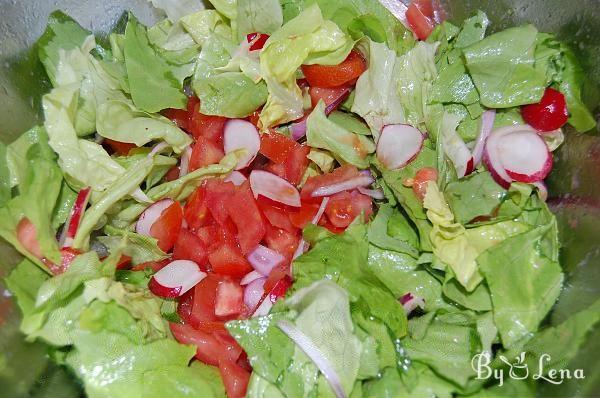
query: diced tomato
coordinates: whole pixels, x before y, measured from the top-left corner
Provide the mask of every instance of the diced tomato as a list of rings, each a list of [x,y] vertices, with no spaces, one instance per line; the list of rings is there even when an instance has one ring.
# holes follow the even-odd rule
[[[246,353],[242,351],[242,352],[239,358],[238,359],[237,364],[248,371],[248,372],[252,372],[252,367],[249,361]]]
[[[261,50],[264,46],[264,45],[269,38],[270,37],[268,34],[258,33],[254,32],[256,33],[251,33],[247,35],[247,42],[252,45],[249,47],[249,51]]]
[[[373,212],[371,198],[356,191],[349,192],[345,191],[331,196],[326,208],[325,213],[330,222],[336,227],[341,228],[347,228],[363,211],[367,220]]]
[[[121,256],[116,266],[116,269],[120,270],[124,269],[128,269],[130,267],[132,258],[129,256],[125,255],[121,255]]]
[[[180,167],[177,165],[176,165],[169,169],[169,170],[165,175],[164,180],[167,182],[173,181],[178,179],[179,177],[180,171]]]
[[[201,136],[198,137],[196,142],[193,146],[192,152],[189,164],[189,170],[192,171],[213,164],[219,163],[225,155],[221,146],[214,142]]]
[[[275,267],[271,272],[267,278],[264,285],[264,289],[267,294],[271,292],[279,281],[284,278],[288,276],[288,271],[287,267]]]
[[[415,2],[411,3],[407,10],[406,15],[407,20],[410,27],[419,40],[426,40],[434,29],[435,24],[433,18],[433,8],[431,5],[431,0],[427,1],[420,1],[416,3]],[[425,5],[429,2],[429,6]]]
[[[200,282],[191,290],[186,293],[180,298],[178,308],[178,313],[182,320],[196,328],[202,328],[201,325],[212,322],[221,322],[215,315],[215,310],[216,294],[219,283],[223,280],[223,277],[212,273],[208,273],[207,277]]]
[[[158,240],[158,245],[163,251],[167,252],[172,248],[176,241],[183,221],[183,209],[178,202],[174,202],[171,206],[164,210],[158,218],[152,225],[150,229],[150,235],[154,238]]]
[[[264,168],[265,170],[274,174],[284,179],[285,179],[285,165],[272,162],[269,162]]]
[[[243,289],[239,284],[231,280],[224,280],[218,285],[215,304],[215,315],[220,318],[238,315],[243,312],[244,308],[243,297]]]
[[[213,332],[213,334],[218,341],[225,347],[225,349],[221,357],[227,360],[236,362],[241,356],[244,352],[242,348],[230,334],[227,330],[221,329]]]
[[[186,108],[186,110],[170,108],[163,111],[164,116],[171,120],[181,129],[188,130],[189,123],[190,117],[190,113]]]
[[[298,230],[292,223],[288,215],[291,210],[288,206],[278,204],[278,203],[263,197],[259,196],[257,203],[262,213],[270,224],[275,227],[283,229],[290,233],[294,233]]]
[[[218,144],[222,144],[224,126],[228,119],[224,117],[211,115],[205,115],[200,112],[200,100],[196,97],[190,97],[188,104],[188,110],[190,117],[188,127],[189,132],[197,139],[203,137]]]
[[[413,180],[412,189],[418,199],[422,202],[424,199],[426,192],[428,183],[431,181],[437,181],[438,175],[437,169],[429,167],[424,167],[417,171]]]
[[[240,366],[235,361],[220,360],[218,366],[226,391],[228,398],[241,398],[245,397],[250,377],[250,372]]]
[[[37,238],[37,231],[35,226],[28,218],[24,217],[20,221],[17,226],[16,232],[18,241],[24,248],[26,250],[34,256],[40,259],[43,258],[41,248],[39,242]]]
[[[164,259],[166,260],[157,261],[153,261],[142,263],[136,265],[131,268],[132,271],[144,271],[148,269],[152,270],[153,272],[157,272],[168,264],[169,264],[170,260],[168,259]]]
[[[564,95],[558,91],[551,88],[547,88],[541,100],[538,104],[530,104],[521,107],[521,112],[524,120],[535,129],[541,132],[547,132],[559,129],[567,123],[569,115]]]
[[[70,265],[76,257],[82,253],[78,250],[71,248],[64,248],[60,250],[61,256],[61,264],[57,265],[50,261],[44,258],[42,261],[54,275],[58,275],[64,273],[68,269]]]
[[[172,257],[175,261],[181,259],[190,260],[198,264],[202,271],[207,271],[208,249],[200,239],[192,232],[187,229],[182,228],[175,243]]]
[[[309,163],[309,159],[307,157],[310,152],[310,147],[303,145],[298,145],[295,149],[288,154],[288,157],[285,162],[285,179],[293,185],[297,185],[301,182]]]
[[[308,201],[320,203],[323,199],[319,197],[313,199],[312,194],[316,189],[347,181],[348,180],[360,176],[359,170],[354,166],[349,164],[338,168],[330,173],[317,176],[309,177],[303,187],[301,194],[302,201]]]
[[[258,128],[259,121],[260,119],[260,115],[262,108],[255,111],[249,116],[247,118],[248,121]]]
[[[416,6],[423,14],[425,16],[429,18],[434,18],[434,10],[433,1],[431,0],[412,0],[412,3],[416,5]]]
[[[266,233],[264,222],[251,190],[248,182],[247,182],[236,188],[234,193],[227,202],[227,208],[231,219],[237,228],[237,235],[241,250],[244,255],[248,254],[256,248]]]
[[[103,141],[103,144],[106,144],[112,151],[118,155],[122,155],[123,156],[128,155],[129,151],[137,147],[135,144],[131,143],[126,143],[105,138]]]
[[[307,224],[311,222],[317,213],[320,207],[320,204],[303,202],[300,208],[288,213],[288,216],[291,222],[296,228],[303,229]]]
[[[318,103],[322,99],[326,107],[338,101],[341,97],[349,95],[350,91],[347,86],[342,86],[340,87],[331,88],[311,87],[309,90],[309,94],[311,98],[311,103],[314,109]]]
[[[289,153],[293,151],[296,147],[301,146],[297,142],[286,136],[280,133],[274,132],[266,132],[261,135],[260,153],[272,161],[280,164],[285,163],[288,157]]]
[[[274,286],[269,293],[269,298],[273,303],[280,298],[284,297],[287,291],[292,285],[292,281],[289,275],[285,275],[285,276],[277,281]]]
[[[306,79],[312,87],[321,87],[325,88],[341,86],[359,77],[367,68],[366,62],[361,53],[357,51],[353,50],[343,62],[337,65],[330,66],[328,65],[302,65],[302,70]]]
[[[204,184],[205,196],[204,201],[214,219],[221,225],[225,224],[229,217],[229,213],[226,206],[229,199],[235,191],[235,185],[230,182],[225,182],[221,179],[214,178],[207,180]]]
[[[193,231],[201,227],[208,225],[211,221],[211,215],[204,201],[205,195],[205,188],[202,186],[197,188],[188,199],[184,207],[184,218],[189,229]]]
[[[231,244],[225,244],[227,243],[218,245],[209,255],[209,261],[214,272],[221,275],[228,275],[237,278],[241,278],[253,269],[241,252],[238,248]]]
[[[289,262],[291,260],[298,246],[300,240],[299,233],[291,233],[281,229],[273,227],[269,225],[264,240],[267,246],[271,249],[276,251],[286,257]]]
[[[170,328],[173,335],[178,342],[185,344],[195,345],[197,349],[195,357],[204,363],[215,366],[219,366],[219,359],[223,356],[225,348],[213,334],[203,331],[195,329],[190,325],[182,324],[170,323]]]

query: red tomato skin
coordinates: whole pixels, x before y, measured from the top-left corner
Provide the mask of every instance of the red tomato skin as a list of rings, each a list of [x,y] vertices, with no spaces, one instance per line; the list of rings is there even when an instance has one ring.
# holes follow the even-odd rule
[[[321,203],[322,199],[321,197],[312,198],[312,193],[318,188],[349,180],[350,179],[361,176],[358,170],[355,166],[347,164],[334,170],[333,172],[308,178],[302,189],[301,194],[302,201],[317,203]]]
[[[158,245],[165,253],[172,249],[177,239],[183,220],[183,208],[178,202],[174,202],[171,206],[164,210],[152,226],[150,230],[150,235],[154,238],[158,240]]]
[[[255,111],[249,116],[247,118],[248,121],[258,128],[259,128],[260,112],[261,114],[262,108],[259,109]]]
[[[16,229],[17,239],[22,246],[29,252],[37,258],[42,259],[42,254],[38,239],[37,238],[37,231],[35,226],[28,218],[24,217],[19,221]]]
[[[190,230],[194,231],[211,223],[212,219],[211,215],[205,201],[205,188],[202,186],[197,188],[188,199],[184,207],[184,218]]]
[[[229,217],[229,213],[227,209],[227,203],[230,197],[232,196],[236,189],[234,184],[230,182],[225,182],[221,179],[213,178],[206,181],[204,184],[205,195],[204,200],[212,216],[219,225],[225,225]]]
[[[432,0],[413,0],[412,3],[416,5],[417,8],[421,11],[423,15],[429,18],[433,18],[434,16],[434,8]]]
[[[564,126],[568,122],[569,115],[564,95],[558,91],[551,88],[547,88],[540,102],[536,104],[525,105],[521,107],[521,112],[524,120],[535,129],[541,132],[547,132],[556,130]]]
[[[134,144],[132,143],[127,143],[113,140],[106,138],[103,140],[103,144],[106,144],[114,153],[118,155],[125,156],[133,149],[138,147]]]
[[[272,162],[269,162],[264,168],[266,172],[267,171],[276,175],[284,179],[286,178],[285,171],[285,165]]]
[[[195,329],[190,325],[171,323],[169,324],[172,334],[179,343],[195,345],[197,349],[195,357],[199,360],[209,365],[218,366],[219,364],[219,359],[223,354],[225,348],[212,334],[199,330]]]
[[[316,215],[320,207],[320,205],[316,203],[301,202],[301,208],[294,211],[288,213],[288,216],[291,222],[295,227],[300,229],[304,229],[307,224],[311,223],[313,219]]]
[[[340,99],[339,97],[348,96],[350,92],[348,86],[342,86],[340,87],[328,88],[316,87],[312,87],[309,89],[309,93],[311,100],[311,104],[313,108],[316,107],[319,101],[323,100],[325,107],[327,107]]]
[[[180,129],[188,130],[189,127],[190,113],[186,108],[186,110],[170,108],[163,111],[163,115],[175,123]]]
[[[192,152],[189,164],[189,171],[193,171],[200,168],[213,164],[219,163],[225,155],[222,146],[204,137],[200,136],[197,140],[192,149]]]
[[[285,167],[285,179],[293,185],[297,185],[301,182],[309,163],[309,159],[307,157],[310,152],[310,147],[303,145],[298,145],[295,149],[288,154],[288,157],[284,163]]]
[[[407,8],[406,16],[409,25],[411,29],[415,34],[419,40],[426,40],[434,29],[434,21],[423,13],[422,8],[427,12],[429,10],[422,6],[420,8],[417,4],[413,3]],[[431,13],[433,15],[433,9]]]
[[[121,256],[118,263],[117,262],[116,269],[118,270],[122,270],[130,268],[132,258],[129,256],[125,255],[121,255]]]
[[[243,294],[243,289],[239,284],[231,280],[224,280],[218,285],[215,303],[215,315],[220,318],[235,316],[240,314],[244,311]]]
[[[343,62],[337,65],[330,66],[326,65],[302,65],[302,70],[304,75],[310,86],[326,88],[338,87],[350,82],[360,76],[367,68],[366,62],[361,53],[353,50]]]
[[[228,398],[244,398],[245,396],[251,373],[233,361],[224,360],[220,360],[218,366],[224,383]]]
[[[230,334],[227,330],[221,329],[213,332],[214,337],[225,347],[225,349],[221,357],[226,360],[233,361],[237,361],[244,352],[242,348]]]
[[[373,212],[371,198],[356,191],[350,192],[344,191],[331,196],[326,208],[325,213],[330,222],[336,227],[341,228],[347,228],[363,211],[367,220]]]
[[[49,269],[54,275],[58,275],[64,273],[68,269],[70,265],[73,261],[78,255],[83,254],[79,250],[71,248],[64,248],[60,250],[61,256],[61,264],[57,265],[52,262],[47,260],[48,259],[43,258],[42,261]]]
[[[247,255],[255,249],[263,238],[266,232],[264,222],[249,185],[249,181],[245,183],[235,189],[234,193],[229,199],[227,203],[228,212],[231,219],[237,228],[237,236],[242,254]]]
[[[261,196],[259,196],[256,202],[262,213],[271,226],[283,229],[288,232],[294,233],[298,230],[292,223],[288,215],[291,210],[284,205],[280,205],[275,202]]]
[[[284,256],[290,262],[300,242],[300,236],[299,232],[291,233],[284,230],[269,225],[264,240],[267,246],[271,249],[276,251]]]
[[[276,163],[281,164],[285,163],[289,153],[301,144],[282,134],[275,132],[266,132],[261,135],[260,153],[262,154],[270,160]]]
[[[179,233],[177,240],[175,243],[172,256],[173,260],[190,260],[196,263],[202,271],[207,271],[208,251],[207,247],[204,244],[195,234],[187,229],[182,228]]]
[[[200,114],[200,100],[196,97],[191,97],[188,102],[188,109],[189,115],[188,129],[192,136],[196,139],[203,137],[220,145],[222,145],[224,128],[227,118],[219,116]]]
[[[215,327],[206,329],[205,327],[215,324],[219,324],[222,326],[223,321],[218,319],[215,314],[215,308],[217,289],[219,284],[224,278],[213,273],[208,273],[207,277],[200,282],[192,289],[184,294],[179,300],[178,309],[178,313],[181,319],[186,323],[197,329],[208,331],[212,331]]]
[[[247,35],[247,42],[251,44],[250,48],[249,46],[249,51],[252,51],[261,50],[270,36],[268,34],[258,33],[254,32],[256,33],[251,33]]]
[[[208,258],[214,272],[221,275],[227,275],[236,278],[241,278],[249,272],[253,270],[252,266],[248,262],[239,249],[233,245],[225,243],[217,246],[209,255]]]
[[[422,202],[424,199],[426,192],[428,183],[431,181],[437,181],[438,175],[437,169],[429,167],[425,167],[418,170],[415,174],[413,181],[412,189],[416,197]]]
[[[178,179],[179,177],[180,172],[180,168],[178,165],[174,165],[165,175],[164,180],[167,182],[173,181]]]
[[[164,259],[166,260],[157,261],[153,261],[142,263],[136,265],[131,268],[132,271],[144,271],[147,269],[149,269],[155,273],[157,272],[164,267],[169,264],[170,260],[168,259]]]

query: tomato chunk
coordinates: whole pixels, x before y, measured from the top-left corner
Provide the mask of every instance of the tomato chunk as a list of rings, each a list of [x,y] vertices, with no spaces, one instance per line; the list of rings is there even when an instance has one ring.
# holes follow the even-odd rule
[[[266,132],[261,135],[260,153],[273,162],[281,164],[285,162],[290,152],[300,145],[295,141],[285,135],[275,132]]]
[[[433,6],[430,13],[429,8],[423,3],[429,3],[430,7],[432,1],[426,2],[412,3],[408,8],[406,14],[408,24],[419,40],[426,40],[434,29],[433,12]]]
[[[188,125],[188,129],[192,136],[196,139],[203,137],[220,145],[222,144],[224,127],[227,120],[225,117],[210,115],[205,115],[200,112],[200,100],[196,97],[190,97],[188,104],[189,120]]]
[[[223,279],[223,277],[209,272],[207,276],[192,289],[186,293],[180,298],[178,308],[178,313],[182,320],[187,323],[198,329],[203,329],[202,325],[208,324],[212,322],[220,322],[215,315],[216,292],[219,284]]]
[[[167,253],[173,247],[177,239],[183,220],[183,209],[178,202],[174,202],[172,205],[165,209],[151,227],[150,234],[153,238],[157,239],[159,248]]]
[[[218,366],[224,383],[228,398],[241,398],[245,397],[251,373],[233,361],[224,360],[220,360]]]
[[[227,202],[227,208],[231,219],[237,228],[237,236],[242,253],[246,255],[255,249],[262,239],[265,233],[265,227],[264,222],[251,190],[248,181],[237,188]]]
[[[342,228],[347,228],[363,211],[367,220],[373,212],[371,198],[356,191],[350,192],[345,191],[331,196],[326,208],[325,213],[330,221],[335,227]]]
[[[302,68],[303,73],[310,86],[326,88],[334,87],[338,87],[350,82],[359,77],[367,68],[366,62],[361,53],[357,51],[353,50],[343,62],[337,65],[330,66],[328,65],[303,65]]]
[[[224,280],[218,285],[215,306],[215,315],[218,317],[228,317],[238,315],[244,311],[243,294],[243,288],[237,283],[230,280]]]
[[[205,190],[203,185],[195,190],[189,198],[184,207],[184,218],[187,224],[188,228],[194,231],[209,224],[212,220],[212,218],[204,199],[205,197]]]
[[[185,260],[190,260],[196,263],[202,271],[207,271],[208,249],[200,239],[193,233],[187,229],[182,228],[175,243],[172,256],[174,260],[184,259]]]
[[[285,167],[285,179],[293,185],[299,185],[303,178],[309,163],[309,159],[307,157],[310,152],[310,147],[303,145],[299,145],[287,155],[289,156],[284,163]]]
[[[350,89],[346,86],[340,86],[342,87],[328,88],[316,87],[312,87],[309,89],[309,93],[311,100],[311,104],[313,108],[316,107],[319,101],[322,99],[326,107],[328,107],[333,104],[341,101],[350,94]],[[331,113],[332,109],[327,113]]]
[[[524,120],[535,129],[541,132],[547,132],[559,129],[567,123],[569,115],[564,95],[558,91],[547,87],[541,100],[538,104],[531,104],[522,106],[521,111]]]
[[[204,182],[205,197],[204,201],[212,216],[220,225],[225,225],[229,217],[229,213],[227,207],[227,203],[235,191],[235,185],[230,182],[225,182],[221,179],[213,178]]]
[[[185,344],[195,345],[197,349],[195,357],[204,363],[215,366],[219,366],[219,360],[224,352],[225,348],[213,334],[192,328],[192,326],[183,324],[170,323],[170,328],[173,335],[178,342]]]
[[[224,243],[215,248],[208,256],[211,265],[215,273],[223,275],[228,275],[235,278],[241,278],[253,269],[241,252],[238,248],[231,244]]]
[[[437,169],[429,167],[424,167],[417,171],[413,180],[412,189],[417,198],[422,202],[424,199],[426,192],[428,183],[431,181],[437,181],[438,175]]]
[[[275,227],[283,229],[288,232],[293,233],[297,231],[297,227],[292,224],[288,215],[292,210],[286,206],[278,204],[278,203],[263,197],[259,196],[257,203],[262,213],[270,224]]]
[[[201,136],[198,137],[196,142],[193,146],[192,152],[189,164],[189,171],[193,171],[200,168],[213,164],[219,163],[225,155],[222,147],[215,142]]]
[[[319,197],[313,198],[312,194],[316,189],[329,186],[349,180],[360,176],[359,170],[354,166],[349,164],[338,168],[330,173],[308,178],[301,192],[301,197],[303,201],[306,201],[320,203],[323,199]]]
[[[312,203],[302,202],[301,208],[294,211],[288,213],[289,218],[291,222],[295,227],[300,229],[304,229],[307,224],[311,223],[320,208],[320,204]]]
[[[138,147],[132,143],[126,143],[106,138],[103,140],[103,144],[107,145],[112,151],[118,155],[125,156],[129,154],[130,150]]]
[[[268,226],[264,241],[269,248],[276,251],[284,256],[290,262],[298,246],[300,239],[299,232],[291,233],[279,228]]]

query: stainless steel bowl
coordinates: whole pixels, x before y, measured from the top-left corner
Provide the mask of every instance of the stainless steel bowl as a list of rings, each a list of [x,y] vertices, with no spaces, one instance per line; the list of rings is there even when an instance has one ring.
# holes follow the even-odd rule
[[[53,10],[60,9],[72,16],[84,26],[100,34],[110,30],[126,10],[132,10],[144,23],[150,23],[158,17],[146,0],[0,0],[0,140],[8,144],[25,130],[40,122],[40,96],[49,89],[40,63],[31,47],[44,30],[47,17]],[[550,324],[559,323],[571,314],[587,306],[600,296],[600,139],[596,130],[583,135],[568,130],[565,144],[556,156],[556,166],[549,180],[552,206],[559,219],[561,236],[564,246],[561,253],[561,262],[568,275],[567,282],[559,300],[549,319]],[[584,99],[598,118],[600,111],[600,0],[446,0],[444,5],[452,20],[460,21],[476,9],[483,9],[493,22],[492,29],[499,29],[527,22],[534,23],[540,30],[555,33],[577,53],[588,78],[584,87]],[[6,295],[0,279],[0,397],[76,397],[82,393],[73,378],[47,360],[43,345],[24,343],[18,331],[18,312]],[[600,396],[600,330],[595,330],[569,368],[583,368],[587,378],[582,382],[566,382],[559,386],[542,386],[539,396],[584,397]],[[4,277],[18,259],[18,255],[6,244],[0,240],[0,278]]]

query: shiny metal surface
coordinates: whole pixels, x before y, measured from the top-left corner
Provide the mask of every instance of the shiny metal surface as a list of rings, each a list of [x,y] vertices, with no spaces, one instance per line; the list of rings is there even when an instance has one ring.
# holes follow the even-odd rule
[[[7,143],[40,120],[39,103],[40,95],[50,88],[42,78],[44,72],[31,47],[44,29],[48,14],[55,9],[62,9],[86,27],[99,34],[110,30],[126,10],[131,10],[146,24],[158,17],[146,0],[0,0],[0,140]],[[568,130],[565,144],[557,155],[555,169],[549,180],[552,206],[558,216],[564,246],[561,253],[562,264],[568,274],[566,286],[548,322],[556,324],[600,297],[600,139],[597,131],[582,135]],[[499,29],[517,24],[531,22],[543,31],[554,32],[574,49],[587,73],[588,79],[584,88],[584,98],[598,118],[600,114],[600,0],[445,0],[445,7],[452,20],[460,21],[478,8],[484,10],[493,22],[492,29]],[[65,372],[47,363],[43,346],[23,342],[18,332],[17,313],[9,297],[5,296],[1,280],[18,258],[13,250],[0,241],[0,397],[70,397],[79,395],[79,389]],[[585,383],[566,383],[557,387],[541,387],[540,396],[574,397],[600,396],[600,330],[596,330],[569,368],[584,367],[588,378]]]

